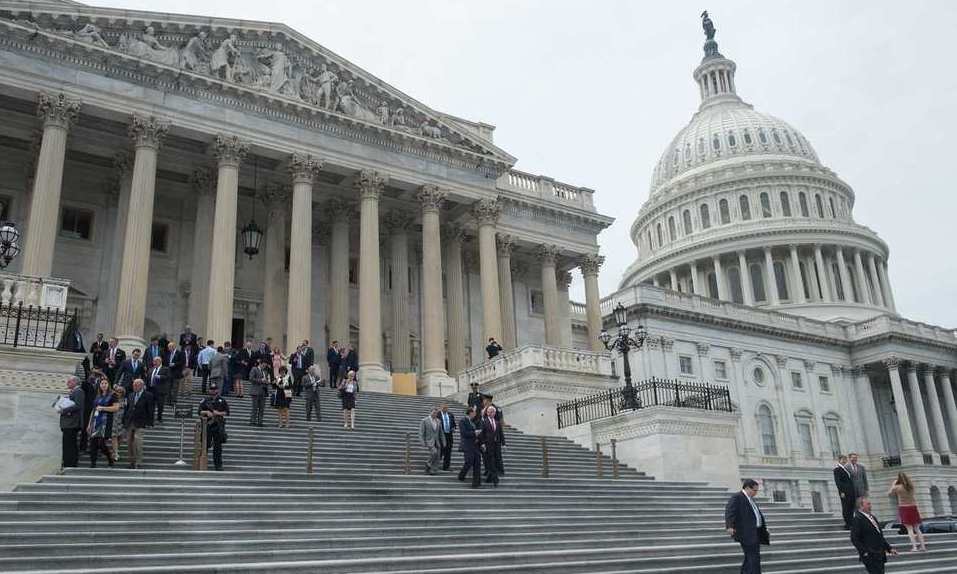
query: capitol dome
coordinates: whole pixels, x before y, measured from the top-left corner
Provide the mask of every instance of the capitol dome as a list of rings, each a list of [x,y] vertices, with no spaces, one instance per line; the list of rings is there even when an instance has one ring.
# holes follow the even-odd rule
[[[651,176],[650,194],[631,227],[631,238],[638,250],[638,258],[625,272],[620,287],[643,283],[676,291],[756,307],[765,307],[826,320],[856,321],[895,311],[886,268],[888,247],[872,230],[853,221],[854,191],[821,162],[807,138],[788,123],[755,109],[738,96],[735,84],[736,63],[720,54],[713,30],[706,27],[705,57],[692,74],[702,99],[698,110],[667,146]]]

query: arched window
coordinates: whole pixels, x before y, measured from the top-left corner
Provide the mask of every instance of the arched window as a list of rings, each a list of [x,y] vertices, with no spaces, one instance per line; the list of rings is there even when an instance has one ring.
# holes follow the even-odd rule
[[[789,132],[785,131],[785,137],[787,141],[788,146],[792,147],[795,145],[794,144]]]
[[[768,139],[765,131],[763,128],[759,128],[758,131],[758,135],[760,143],[765,145],[768,143]]]
[[[789,194],[785,191],[781,191],[780,196],[781,210],[784,217],[791,217],[792,215],[789,198]]]
[[[720,150],[720,140],[718,134],[713,134],[712,145],[713,150],[718,151]]]
[[[673,164],[676,168],[679,164],[679,150],[676,148],[673,153]]]
[[[682,215],[684,231],[684,235],[690,235],[693,231],[692,217],[690,211],[691,210],[684,210]]]
[[[799,200],[801,215],[803,217],[809,217],[809,211],[806,194],[803,192],[799,192]]]
[[[716,274],[713,272],[709,272],[707,275],[709,297],[715,299],[719,298],[718,284],[717,283]]]
[[[755,302],[767,302],[766,291],[764,285],[764,275],[760,265],[756,263],[750,265],[749,269]]]
[[[721,224],[729,224],[731,219],[730,218],[730,212],[729,205],[727,199],[720,199],[719,204],[720,220]]]
[[[815,193],[816,208],[817,216],[822,219],[824,218],[824,212],[823,203],[820,195]]]
[[[772,136],[774,140],[775,143],[779,145],[782,143],[779,133],[776,128],[772,128]]]
[[[837,217],[837,212],[835,208],[835,205],[833,197],[828,198],[831,215],[832,219]]]
[[[775,279],[780,300],[785,300],[790,299],[789,294],[785,269],[783,263],[779,262],[773,264]]]
[[[759,197],[760,202],[762,211],[762,216],[765,218],[769,218],[773,216],[769,194],[766,192],[762,192]]]
[[[751,219],[750,209],[748,196],[742,194],[739,199],[741,213],[742,219],[746,221]]]
[[[745,128],[743,132],[743,136],[745,144],[750,146],[753,142],[749,129]]]
[[[757,415],[757,420],[759,432],[761,436],[762,451],[765,456],[777,456],[777,449],[774,422],[770,408],[766,405],[762,405],[758,408]]]
[[[699,209],[700,215],[701,225],[702,229],[706,229],[710,228],[710,219],[709,206],[706,204],[701,204]]]
[[[658,245],[659,247],[663,245],[663,239],[662,228],[660,223],[656,224],[657,236]]]
[[[703,137],[699,137],[697,148],[698,153],[699,157],[704,157],[705,153],[705,141]]]
[[[730,148],[735,148],[736,146],[736,139],[734,134],[730,132],[728,134],[728,144]]]
[[[673,216],[669,216],[668,221],[668,227],[669,237],[670,241],[675,241],[677,236],[676,226],[675,221]]]
[[[731,290],[731,297],[732,301],[739,304],[743,303],[743,293],[740,273],[737,267],[730,267],[728,270],[728,279]]]
[[[685,163],[690,164],[692,160],[692,150],[690,142],[686,142],[684,154]]]

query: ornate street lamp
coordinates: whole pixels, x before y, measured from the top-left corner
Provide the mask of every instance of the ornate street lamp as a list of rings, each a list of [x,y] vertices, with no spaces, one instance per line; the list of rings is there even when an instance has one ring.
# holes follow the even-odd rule
[[[614,308],[613,315],[618,331],[614,338],[604,328],[598,337],[607,350],[616,350],[622,354],[624,367],[625,387],[623,391],[623,408],[633,410],[639,408],[636,392],[632,381],[630,365],[628,358],[629,351],[641,349],[647,336],[646,329],[639,323],[633,334],[627,322],[627,309],[620,303]]]
[[[19,230],[14,223],[8,221],[0,222],[0,269],[5,269],[13,259],[19,255],[21,249],[18,243],[21,235]]]
[[[263,235],[263,231],[258,225],[255,220],[255,216],[256,196],[258,192],[258,159],[254,157],[254,190],[252,202],[253,207],[250,221],[241,229],[240,236],[243,248],[243,252],[251,259],[259,253]]]

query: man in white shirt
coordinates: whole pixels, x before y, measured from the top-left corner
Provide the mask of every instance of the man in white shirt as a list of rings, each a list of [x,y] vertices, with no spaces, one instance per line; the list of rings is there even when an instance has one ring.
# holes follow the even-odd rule
[[[202,391],[204,395],[207,393],[207,386],[210,375],[210,362],[217,352],[215,346],[215,342],[212,340],[207,340],[206,345],[198,354],[197,361],[201,377],[202,377]]]
[[[754,500],[761,486],[753,479],[747,479],[743,481],[742,490],[732,496],[725,507],[725,523],[726,529],[730,536],[741,545],[744,554],[744,558],[741,569],[741,574],[761,574],[760,545],[769,545],[769,535],[764,517]]]
[[[884,574],[887,555],[897,555],[897,551],[888,544],[884,537],[879,523],[871,513],[871,503],[865,495],[857,499],[857,511],[854,516],[851,531],[851,539],[852,543],[858,551],[860,560],[864,565],[868,574]]]

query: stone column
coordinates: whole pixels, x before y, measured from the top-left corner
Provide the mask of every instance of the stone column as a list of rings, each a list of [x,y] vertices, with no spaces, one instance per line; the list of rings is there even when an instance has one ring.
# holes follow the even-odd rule
[[[854,294],[851,282],[843,252],[843,248],[837,245],[836,250],[836,256],[840,278],[844,293],[844,302],[854,302]]]
[[[905,464],[922,464],[921,454],[916,445],[911,425],[902,383],[899,371],[900,361],[893,357],[882,361],[888,370],[895,404],[895,409],[901,434],[901,457]]]
[[[793,279],[791,292],[793,292],[791,297],[792,301],[801,304],[806,303],[804,288],[805,283],[801,271],[797,245],[789,245]]]
[[[821,245],[816,244],[814,247],[814,255],[817,269],[817,273],[823,300],[825,302],[832,302],[832,294],[827,279],[828,271],[825,265]]]
[[[125,224],[123,260],[121,269],[114,327],[114,334],[126,350],[144,346],[143,334],[149,274],[151,233],[152,227],[158,150],[169,128],[168,123],[153,118],[133,115],[129,127],[129,135],[133,140],[135,154],[128,215]]]
[[[857,275],[858,293],[863,304],[872,305],[873,303],[871,294],[865,274],[863,263],[860,250],[855,250],[853,254],[855,269]]]
[[[218,172],[209,287],[209,302],[207,306],[207,337],[219,343],[230,340],[232,328],[236,249],[238,208],[239,165],[248,152],[249,143],[235,136],[218,135],[214,143],[214,149],[218,162]]]
[[[925,455],[929,455],[933,456],[934,451],[931,436],[917,373],[917,366],[913,363],[909,363],[905,368],[914,413],[920,451]],[[906,403],[898,403],[897,409],[906,408]]]
[[[780,304],[780,299],[774,271],[772,251],[770,247],[765,247],[764,249],[766,276],[766,288],[769,304],[776,306]]]
[[[572,344],[572,337],[569,288],[572,280],[572,276],[570,272],[561,270],[556,270],[556,281],[558,300],[557,313],[557,317],[559,329],[559,346],[566,348],[571,348]]]
[[[930,411],[931,422],[937,442],[937,449],[940,456],[945,456],[949,458],[951,454],[949,441],[947,433],[944,419],[934,375],[934,367],[929,365],[923,365],[924,384],[928,399],[928,404]]]
[[[445,362],[445,319],[443,305],[442,260],[440,222],[440,209],[447,196],[447,192],[434,185],[425,185],[420,188],[417,196],[422,206],[422,337],[423,359],[423,394],[430,396],[443,396],[456,390],[446,371]]]
[[[589,344],[592,351],[599,352],[605,352],[604,346],[598,338],[602,329],[602,319],[600,305],[600,295],[598,281],[599,270],[604,261],[604,257],[597,254],[587,254],[580,259],[579,263],[584,281]],[[693,281],[697,281],[696,277]]]
[[[484,199],[477,202],[472,209],[478,224],[479,255],[483,316],[483,344],[490,337],[495,337],[497,341],[502,338],[500,293],[499,288],[495,226],[500,215],[501,209],[497,199]]]
[[[408,234],[414,221],[409,214],[398,211],[390,211],[383,220],[390,237],[391,265],[391,286],[393,318],[392,323],[392,353],[391,360],[393,373],[407,373],[411,371],[411,349],[409,335],[409,269]]]
[[[104,304],[97,306],[96,332],[112,332],[116,307],[112,304],[116,301],[123,256],[123,243],[125,239],[125,227],[128,216],[132,181],[132,158],[127,152],[118,152],[113,157],[113,173],[106,185],[108,216],[113,222],[110,239],[103,246],[103,256],[98,280],[99,298]]]
[[[497,234],[498,272],[502,333],[502,338],[500,342],[506,351],[516,347],[516,332],[511,265],[511,255],[514,245],[512,237],[506,234]]]
[[[448,355],[449,374],[456,377],[466,366],[465,344],[466,334],[464,282],[463,274],[462,253],[463,233],[461,229],[456,227],[447,227],[444,234],[445,244],[446,298],[447,303]]]
[[[354,185],[361,198],[360,207],[360,255],[359,278],[359,377],[366,390],[381,392],[391,392],[391,379],[382,366],[381,297],[379,243],[379,200],[387,178],[378,172],[370,170],[364,170],[359,173]]]
[[[804,258],[806,279],[809,289],[810,301],[814,301],[817,302],[822,300],[818,287],[818,276],[816,270],[815,260],[813,254]]]
[[[957,403],[955,399],[953,388],[951,382],[951,375],[949,369],[940,369],[938,373],[940,384],[943,390],[944,409],[946,410],[950,426],[951,434],[950,436],[953,441],[957,441]]]
[[[42,139],[34,177],[27,225],[25,232],[21,272],[25,275],[47,277],[51,275],[58,224],[67,137],[71,124],[77,120],[81,102],[69,99],[64,94],[54,95],[41,93],[38,98],[38,115],[43,121]]]
[[[693,294],[700,296],[707,296],[707,290],[701,278],[696,260],[690,264],[690,270],[692,282]]]
[[[284,185],[268,184],[257,199],[262,201],[265,209],[266,226],[261,264],[263,268],[263,337],[272,338],[275,346],[281,346],[285,330],[286,300],[285,251],[288,225],[287,220],[289,192]],[[289,338],[288,343],[292,344],[293,340]]]
[[[724,301],[728,300],[727,286],[719,254],[713,257],[713,262],[718,293],[718,299]]]
[[[206,306],[208,302],[208,286],[211,260],[213,219],[214,215],[213,176],[210,169],[201,166],[193,171],[190,181],[196,200],[196,204],[192,256],[191,287],[188,316],[193,332],[206,335]]]
[[[754,306],[754,293],[747,262],[745,251],[742,250],[737,253],[738,256],[739,272],[744,305]]]
[[[873,288],[873,295],[875,300],[875,304],[881,307],[885,307],[886,305],[882,291],[881,282],[875,262],[875,258],[873,254],[868,254],[867,258],[868,264],[868,268]]]
[[[878,265],[878,273],[880,278],[880,282],[883,287],[883,294],[885,303],[887,307],[896,313],[896,305],[891,286],[889,282],[887,270],[887,265],[886,261],[881,261]]]
[[[886,452],[883,442],[875,403],[870,378],[865,368],[859,367],[853,367],[852,374],[854,379],[856,400],[854,404],[859,405],[859,411],[862,421],[864,440],[867,454],[880,455]]]
[[[556,262],[559,252],[558,246],[545,244],[539,246],[537,254],[541,265],[541,279],[543,296],[545,345],[557,346],[561,344],[558,314],[558,297],[556,275]]]
[[[676,272],[674,268],[669,270],[669,275],[670,289],[673,291],[680,291],[678,283],[678,280]]]
[[[290,258],[287,301],[287,347],[291,352],[302,341],[311,338],[312,302],[312,219],[313,207],[312,203],[314,179],[323,164],[321,160],[307,154],[294,153],[290,156],[288,165],[293,187],[292,194],[292,208],[290,218]]]
[[[349,278],[350,256],[350,222],[354,215],[354,205],[336,198],[326,203],[326,211],[331,226],[329,290],[328,297],[330,342],[337,341],[341,346],[350,343],[350,287]]]

